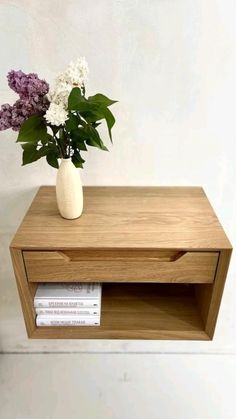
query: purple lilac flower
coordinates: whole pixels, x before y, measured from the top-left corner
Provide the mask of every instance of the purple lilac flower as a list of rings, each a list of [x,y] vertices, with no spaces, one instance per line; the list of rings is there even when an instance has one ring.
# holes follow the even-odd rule
[[[12,107],[11,116],[11,128],[17,132],[20,128],[23,122],[31,116],[37,114],[45,113],[49,106],[49,102],[45,96],[43,99],[37,102],[35,102],[33,98],[25,99],[18,99]]]
[[[9,87],[19,94],[20,98],[15,102],[13,106],[6,104],[2,105],[0,112],[0,131],[10,128],[16,131],[19,130],[23,122],[33,115],[45,113],[49,106],[49,102],[46,96],[45,96],[49,89],[49,86],[47,82],[38,78],[37,74],[33,73],[25,74],[21,70],[17,71],[12,70],[7,75]]]
[[[12,107],[12,106],[8,104],[4,104],[1,106],[0,115],[0,131],[3,130],[10,128],[11,128]]]
[[[12,70],[7,74],[8,83],[9,87],[17,93],[18,93],[21,99],[25,99],[31,97],[38,96],[43,96],[48,93],[49,87],[48,83],[44,80],[39,79],[37,74],[33,73],[26,74],[20,70],[18,71]]]

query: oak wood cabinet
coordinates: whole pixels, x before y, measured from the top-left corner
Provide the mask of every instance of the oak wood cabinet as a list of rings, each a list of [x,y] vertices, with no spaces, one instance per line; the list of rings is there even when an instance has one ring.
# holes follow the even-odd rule
[[[202,188],[198,187],[84,187],[84,211],[81,217],[75,220],[64,220],[58,213],[54,187],[46,186],[40,188],[14,238],[10,247],[15,274],[28,336],[32,338],[141,339],[188,339],[205,340],[212,339],[215,327],[230,259],[232,248]],[[74,282],[103,282],[101,327],[36,327],[33,300],[38,284],[45,282]]]

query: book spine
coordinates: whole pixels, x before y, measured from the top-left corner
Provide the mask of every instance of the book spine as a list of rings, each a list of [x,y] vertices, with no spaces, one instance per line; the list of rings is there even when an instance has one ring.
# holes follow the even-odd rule
[[[36,314],[43,315],[82,315],[80,316],[87,315],[97,315],[97,317],[100,313],[100,310],[96,308],[84,308],[86,309],[80,308],[68,308],[64,307],[66,308],[36,308]]]
[[[58,308],[63,307],[74,308],[78,307],[87,308],[99,308],[100,304],[99,300],[95,299],[91,300],[92,299],[77,300],[59,299],[55,300],[45,299],[39,299],[35,298],[34,301],[34,307],[37,308]]]
[[[100,324],[100,319],[99,317],[95,318],[89,317],[91,318],[74,319],[76,318],[70,319],[58,319],[53,318],[39,315],[39,316],[36,317],[36,324],[38,327],[47,326],[99,326]]]

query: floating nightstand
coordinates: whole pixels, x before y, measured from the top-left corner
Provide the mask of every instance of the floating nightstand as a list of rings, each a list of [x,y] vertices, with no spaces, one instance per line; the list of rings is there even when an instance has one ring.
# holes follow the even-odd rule
[[[41,187],[16,234],[11,244],[11,254],[28,336],[34,338],[118,339],[186,339],[205,340],[212,339],[214,331],[230,259],[232,248],[202,188],[198,187],[84,187],[84,211],[80,219],[72,220],[65,220],[58,214],[54,187]],[[103,282],[101,327],[36,327],[33,300],[38,284],[45,282],[73,282],[81,282],[86,281]]]

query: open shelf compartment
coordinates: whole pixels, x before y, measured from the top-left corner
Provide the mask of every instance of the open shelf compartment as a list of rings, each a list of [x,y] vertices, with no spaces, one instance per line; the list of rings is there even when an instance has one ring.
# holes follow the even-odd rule
[[[31,337],[36,338],[60,338],[97,339],[191,339],[206,340],[210,339],[205,330],[204,322],[201,316],[198,293],[196,289],[204,285],[142,283],[103,283],[102,297],[101,326],[79,327],[36,327]],[[34,293],[38,285],[34,283]]]

